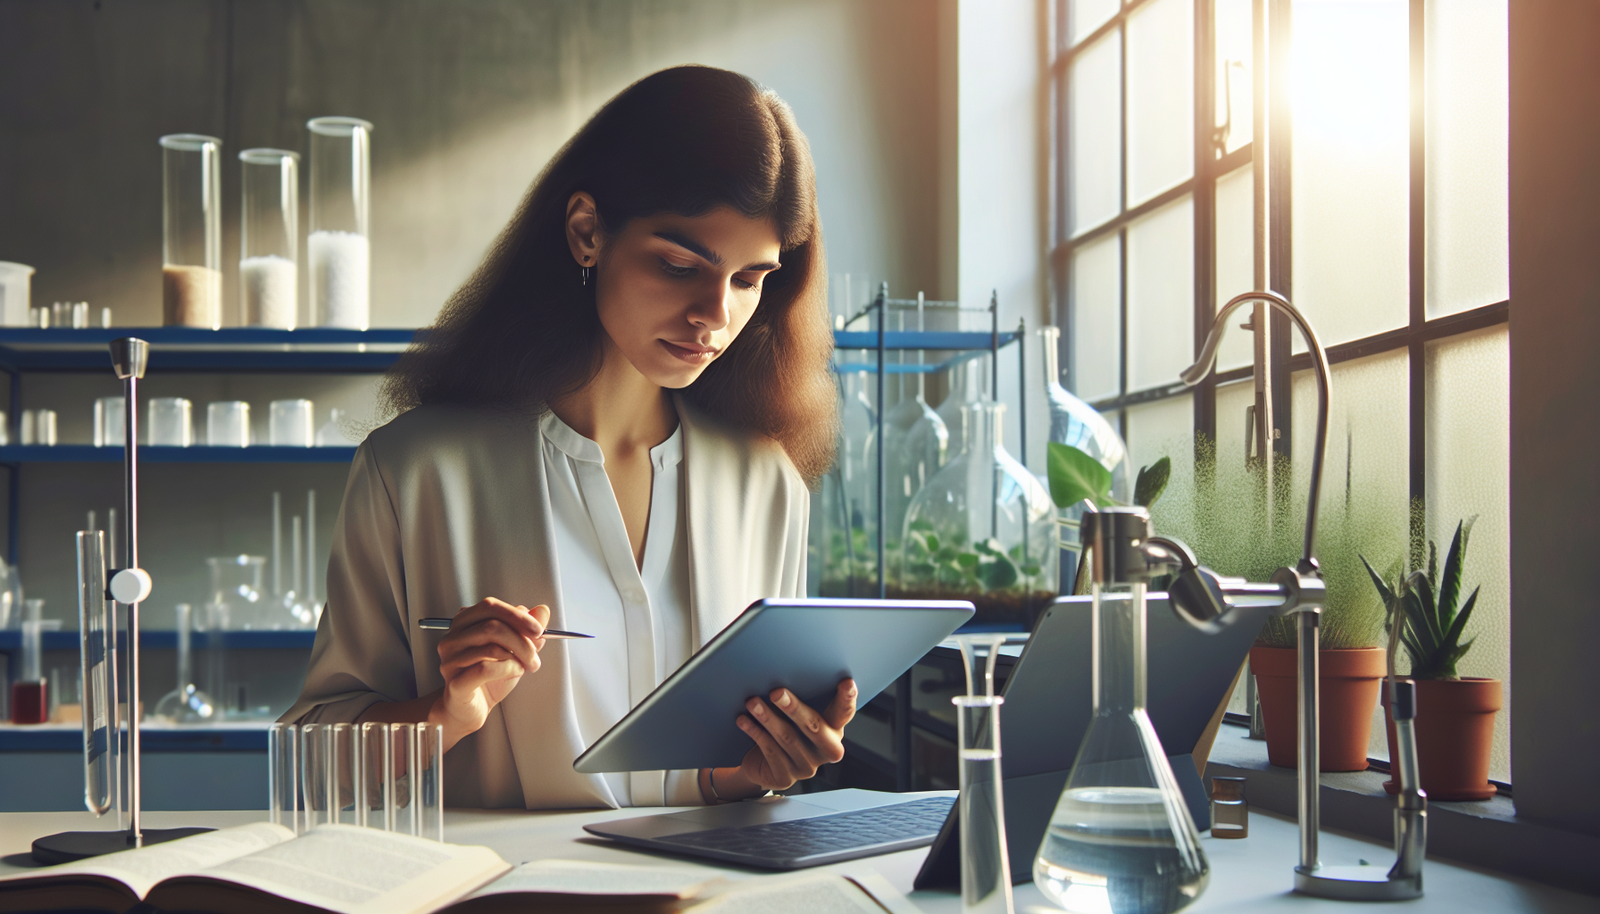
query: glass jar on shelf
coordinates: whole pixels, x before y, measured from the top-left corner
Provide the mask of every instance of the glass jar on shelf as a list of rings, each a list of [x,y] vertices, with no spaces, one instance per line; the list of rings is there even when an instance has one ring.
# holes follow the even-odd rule
[[[243,325],[294,330],[298,316],[298,153],[262,147],[241,151],[240,296]]]
[[[306,122],[310,135],[310,231],[307,242],[310,277],[310,308],[313,322],[322,326],[366,330],[370,322],[370,247],[369,240],[371,123],[354,117],[318,117]]]
[[[221,249],[220,139],[196,134],[175,134],[161,137],[159,143],[163,151],[163,302],[164,324],[214,329],[221,327],[222,272]]]
[[[937,473],[911,501],[903,527],[902,572],[891,591],[891,596],[971,600],[978,609],[973,622],[1029,628],[1058,592],[1058,555],[1054,506],[1044,485],[1001,446],[1003,405],[980,399],[962,407],[967,434],[961,453]]]

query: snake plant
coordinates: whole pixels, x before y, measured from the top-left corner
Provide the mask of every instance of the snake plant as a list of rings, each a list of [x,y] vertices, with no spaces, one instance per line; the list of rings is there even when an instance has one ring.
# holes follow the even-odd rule
[[[1447,554],[1441,579],[1438,563],[1436,543],[1429,541],[1427,571],[1415,570],[1390,586],[1363,555],[1361,560],[1379,593],[1390,617],[1398,609],[1403,615],[1401,622],[1401,640],[1411,661],[1411,677],[1424,680],[1459,680],[1456,663],[1470,650],[1475,638],[1461,639],[1479,593],[1476,587],[1457,611],[1457,607],[1462,589],[1461,579],[1470,533],[1476,517],[1459,522]]]

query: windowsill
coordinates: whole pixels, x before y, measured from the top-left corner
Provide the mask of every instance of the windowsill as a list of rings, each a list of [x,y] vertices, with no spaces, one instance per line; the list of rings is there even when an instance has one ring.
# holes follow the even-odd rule
[[[1600,857],[1600,838],[1557,828],[1517,817],[1512,799],[1498,795],[1482,802],[1429,802],[1428,854],[1593,894],[1600,894],[1600,872],[1592,863]],[[1242,726],[1223,724],[1207,762],[1206,776],[1244,776],[1249,804],[1292,817],[1297,813],[1296,771],[1268,764],[1265,741],[1248,739]],[[1392,840],[1394,800],[1382,789],[1388,774],[1371,770],[1365,772],[1329,773],[1321,775],[1320,805],[1322,825],[1385,841]]]

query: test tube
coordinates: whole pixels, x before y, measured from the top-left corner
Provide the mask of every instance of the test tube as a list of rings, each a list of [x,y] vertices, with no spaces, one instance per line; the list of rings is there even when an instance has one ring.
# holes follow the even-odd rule
[[[298,834],[306,829],[301,815],[299,767],[300,763],[300,728],[295,724],[273,723],[268,730],[269,781],[269,821],[286,827]]]
[[[393,785],[393,747],[389,723],[365,722],[360,725],[361,759],[361,783],[358,824],[390,831],[394,830]]]
[[[307,122],[310,133],[310,231],[307,244],[311,275],[310,290],[312,319],[323,326],[366,330],[369,325],[369,279],[370,137],[372,123],[352,117],[318,117]]]
[[[54,446],[58,444],[58,433],[57,414],[55,410],[47,409],[41,409],[34,412],[34,435],[36,444],[46,446]]]
[[[220,139],[196,134],[174,134],[159,138],[163,153],[163,254],[164,324],[219,329],[221,313]]]
[[[311,723],[301,725],[299,743],[300,772],[303,831],[308,831],[316,826],[330,821],[327,799],[327,770],[325,754],[327,725]]]
[[[413,723],[395,723],[390,725],[391,749],[393,764],[386,769],[385,776],[393,782],[388,794],[392,816],[386,814],[386,820],[393,823],[389,830],[404,834],[420,835],[420,782],[410,774],[418,769],[417,725]]]
[[[423,825],[419,836],[444,843],[443,796],[442,792],[443,774],[443,725],[418,723],[421,758],[424,774],[420,810]]]
[[[359,730],[348,723],[340,722],[328,725],[325,731],[325,749],[327,765],[330,775],[327,779],[329,822],[355,824],[358,817],[354,791],[359,779],[357,775],[359,751],[356,747]]]
[[[240,152],[241,171],[240,296],[243,325],[292,329],[297,325],[298,168],[299,156],[293,151],[257,147]]]

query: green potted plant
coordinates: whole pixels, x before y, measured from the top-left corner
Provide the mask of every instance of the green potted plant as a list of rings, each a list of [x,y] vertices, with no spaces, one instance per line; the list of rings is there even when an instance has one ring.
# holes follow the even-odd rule
[[[1461,602],[1463,570],[1474,517],[1458,523],[1440,575],[1436,544],[1429,540],[1427,570],[1381,576],[1363,556],[1362,562],[1388,613],[1400,613],[1396,627],[1409,662],[1409,677],[1417,681],[1416,737],[1421,785],[1431,798],[1442,800],[1484,800],[1497,792],[1487,779],[1496,713],[1502,706],[1502,684],[1497,679],[1460,676],[1457,664],[1468,652],[1476,638],[1465,638],[1466,628],[1476,604],[1479,587]],[[1392,721],[1388,724],[1391,759],[1394,755],[1395,736]]]
[[[1301,554],[1305,493],[1286,458],[1276,459],[1271,493],[1262,485],[1260,471],[1217,459],[1213,442],[1202,437],[1194,442],[1195,463],[1175,469],[1166,458],[1142,472],[1134,501],[1150,505],[1156,531],[1183,540],[1194,550],[1201,563],[1221,573],[1265,582],[1278,567],[1293,566]],[[1345,492],[1342,504],[1324,505],[1316,550],[1328,585],[1328,601],[1322,613],[1319,665],[1321,696],[1320,768],[1325,771],[1364,770],[1385,664],[1380,642],[1383,607],[1368,588],[1355,547],[1382,541],[1389,531],[1378,494],[1358,489]],[[1263,714],[1270,762],[1287,768],[1296,765],[1296,624],[1292,618],[1269,620],[1250,655]],[[1058,504],[1084,487],[1083,476],[1092,483],[1100,479],[1082,455],[1063,454],[1059,471],[1052,446],[1051,490]],[[1182,479],[1156,507],[1155,502],[1172,478]],[[1185,446],[1172,449],[1181,454],[1192,450]]]

